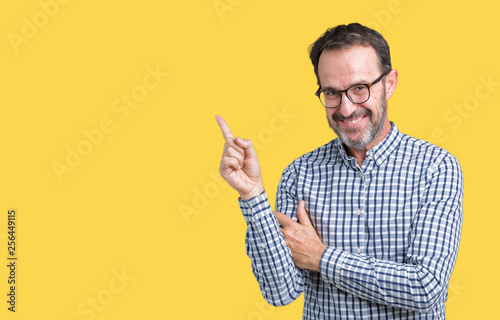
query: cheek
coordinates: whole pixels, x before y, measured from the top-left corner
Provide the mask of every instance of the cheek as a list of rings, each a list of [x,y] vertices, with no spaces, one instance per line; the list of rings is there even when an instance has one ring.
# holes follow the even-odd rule
[[[368,101],[362,105],[365,109],[369,110],[372,114],[373,115],[379,114],[381,112],[380,108],[381,108],[380,98],[377,96],[372,95]]]
[[[365,103],[363,106],[365,109],[369,111],[372,115],[377,113],[377,106],[378,102],[376,101],[371,101],[371,103]]]
[[[386,96],[385,87],[381,89],[376,91],[377,92],[372,93],[371,97],[368,101],[372,100],[371,104],[373,108],[377,108],[376,107],[381,105],[381,102],[386,100],[387,99]]]

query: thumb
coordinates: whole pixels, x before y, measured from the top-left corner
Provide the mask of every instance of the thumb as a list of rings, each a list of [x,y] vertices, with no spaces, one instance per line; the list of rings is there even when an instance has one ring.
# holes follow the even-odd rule
[[[305,203],[303,199],[302,201],[300,201],[298,206],[297,209],[297,216],[300,224],[306,226],[312,226],[310,219],[305,209]]]

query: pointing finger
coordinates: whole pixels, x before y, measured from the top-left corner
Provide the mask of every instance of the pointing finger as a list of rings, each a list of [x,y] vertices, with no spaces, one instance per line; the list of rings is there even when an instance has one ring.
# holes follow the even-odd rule
[[[283,213],[274,211],[275,212],[273,212],[277,219],[280,225],[281,225],[286,228],[287,227],[292,224],[296,222],[289,217],[284,214]]]
[[[229,127],[225,121],[220,115],[216,115],[216,120],[221,130],[225,140],[226,140],[229,138],[234,138],[234,137]]]

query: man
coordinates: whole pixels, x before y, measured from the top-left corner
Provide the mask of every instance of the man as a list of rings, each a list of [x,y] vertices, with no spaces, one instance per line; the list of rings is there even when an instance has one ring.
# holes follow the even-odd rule
[[[226,141],[219,172],[240,195],[239,203],[248,225],[246,241],[247,252],[252,261],[252,269],[265,299],[271,304],[277,306],[289,304],[304,292],[304,306],[303,319],[445,319],[445,305],[449,280],[455,263],[461,234],[463,186],[462,173],[457,159],[441,148],[401,133],[387,117],[387,101],[395,91],[399,73],[391,67],[389,48],[385,40],[378,32],[355,23],[327,30],[310,48],[310,55],[320,88],[316,94],[325,108],[329,125],[339,138],[295,160],[284,171],[277,191],[276,212],[272,212],[261,178],[259,162],[250,141],[234,137],[223,118],[216,116]]]

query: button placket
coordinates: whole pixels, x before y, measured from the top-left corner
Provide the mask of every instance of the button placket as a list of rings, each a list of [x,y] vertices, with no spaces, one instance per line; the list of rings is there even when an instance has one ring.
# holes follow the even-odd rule
[[[365,214],[364,207],[365,209],[367,191],[366,176],[359,168],[359,175],[361,179],[360,190],[358,202],[358,207],[354,213],[357,216],[358,232],[357,242],[352,244],[355,253],[361,254],[362,248],[366,246],[366,233]]]

